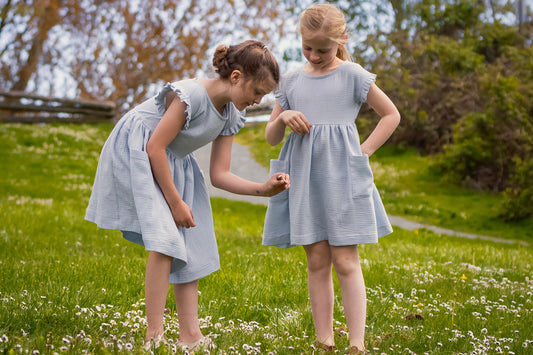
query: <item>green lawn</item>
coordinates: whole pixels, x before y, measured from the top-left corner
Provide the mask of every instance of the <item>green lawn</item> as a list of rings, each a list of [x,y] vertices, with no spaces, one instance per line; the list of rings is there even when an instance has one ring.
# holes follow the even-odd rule
[[[5,124],[0,126],[0,261],[0,353],[139,353],[145,327],[143,296],[144,269],[147,253],[139,246],[123,240],[119,232],[99,229],[83,219],[100,150],[112,125],[25,125]],[[373,354],[438,353],[481,353],[530,354],[533,346],[533,313],[532,248],[438,235],[425,230],[407,231],[397,228],[393,234],[382,239],[378,244],[361,246],[360,251],[367,288],[368,305],[367,336],[368,347]],[[260,246],[265,206],[212,198],[213,209],[222,269],[200,281],[200,316],[204,332],[216,335],[217,354],[311,354],[314,334],[307,295],[305,255],[300,247],[286,250]],[[391,156],[397,155],[411,161],[424,160],[409,153],[388,152],[382,157],[377,155],[376,179],[388,180],[378,172],[383,167],[395,167],[394,171],[408,170],[414,180],[418,168]],[[336,282],[335,326],[337,330],[337,345],[341,350],[348,345],[339,289]],[[380,184],[391,202],[387,208],[400,215],[402,188],[397,185]],[[169,293],[166,318],[167,336],[176,340],[178,327],[173,298]],[[471,194],[472,207],[486,198]],[[156,353],[171,353],[175,348],[172,344]],[[467,201],[469,197],[457,192],[457,197]],[[441,195],[445,196],[446,186],[442,185]],[[423,188],[435,186],[429,181]],[[436,189],[424,192],[432,196]],[[454,204],[446,202],[451,211]],[[502,233],[502,237],[517,237]]]

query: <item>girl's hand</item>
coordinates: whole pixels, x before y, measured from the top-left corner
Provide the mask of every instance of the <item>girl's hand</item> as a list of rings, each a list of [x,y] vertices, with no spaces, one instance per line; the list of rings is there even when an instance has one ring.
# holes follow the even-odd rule
[[[290,178],[288,174],[281,173],[277,173],[272,175],[270,179],[265,183],[265,196],[270,197],[275,195],[287,189],[289,189],[290,185]]]
[[[192,212],[187,204],[181,199],[174,207],[171,207],[171,211],[175,222],[178,227],[182,227],[187,228],[194,227],[196,226],[194,220]]]
[[[292,110],[287,110],[282,112],[278,118],[281,119],[284,124],[292,129],[295,133],[300,134],[308,134],[311,127],[312,126],[301,112]]]

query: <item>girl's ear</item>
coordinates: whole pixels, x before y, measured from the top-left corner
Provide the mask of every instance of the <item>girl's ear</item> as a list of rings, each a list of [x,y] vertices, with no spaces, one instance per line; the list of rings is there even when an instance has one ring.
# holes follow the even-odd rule
[[[344,34],[343,39],[343,41],[339,44],[342,46],[344,46],[347,42],[348,38],[348,34]]]
[[[234,70],[230,75],[230,80],[233,85],[235,85],[239,83],[239,81],[243,79],[243,77],[242,73],[238,70]]]

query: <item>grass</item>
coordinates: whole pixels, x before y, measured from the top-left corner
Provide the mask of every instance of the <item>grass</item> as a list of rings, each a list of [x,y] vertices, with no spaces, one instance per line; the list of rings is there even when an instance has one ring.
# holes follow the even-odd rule
[[[455,186],[435,171],[432,167],[433,158],[429,156],[422,157],[410,149],[401,149],[396,147],[384,146],[377,151],[371,158],[371,164],[376,184],[380,192],[386,209],[389,214],[404,217],[413,221],[459,231],[508,239],[524,240],[529,243],[533,243],[533,218],[514,223],[506,223],[497,217],[501,202],[501,195],[494,193],[480,192]],[[273,147],[269,146],[264,137],[265,124],[261,124],[251,127],[247,127],[236,136],[239,143],[248,145],[254,158],[264,166],[268,168],[270,159],[278,157],[282,144]]]
[[[123,240],[119,232],[99,229],[83,219],[100,149],[110,130],[111,125],[0,125],[0,167],[0,336],[0,353],[139,353],[145,327],[143,289],[146,252],[139,246]],[[397,229],[392,235],[384,238],[378,244],[361,246],[360,252],[367,288],[368,305],[367,336],[368,347],[373,354],[433,353],[437,354],[482,353],[529,354],[533,346],[533,336],[530,329],[533,319],[532,248],[437,235],[425,230],[408,231]],[[212,202],[222,269],[200,281],[199,311],[204,332],[214,334],[219,354],[308,354],[312,352],[314,333],[307,295],[305,255],[300,247],[284,250],[260,246],[265,206],[214,198]],[[336,343],[341,350],[348,346],[338,284],[335,282],[336,296],[335,313]],[[166,316],[167,334],[172,339],[177,338],[178,327],[173,298],[169,293]],[[159,348],[155,353],[172,353],[176,345],[171,343],[168,348]]]

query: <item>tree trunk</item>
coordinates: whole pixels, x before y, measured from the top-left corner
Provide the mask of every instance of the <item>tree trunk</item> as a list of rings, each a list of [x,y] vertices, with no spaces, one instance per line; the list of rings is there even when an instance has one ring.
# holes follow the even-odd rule
[[[17,74],[18,81],[13,85],[12,90],[19,91],[23,91],[26,89],[29,80],[33,74],[37,69],[40,57],[42,54],[45,42],[48,37],[48,31],[60,22],[59,12],[60,4],[60,0],[49,0],[44,4],[44,8],[39,17],[38,18],[38,26],[37,31],[33,40],[31,43],[31,47],[28,53],[28,59],[20,68]]]

